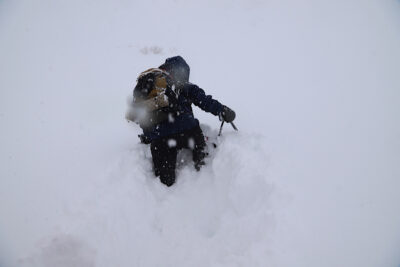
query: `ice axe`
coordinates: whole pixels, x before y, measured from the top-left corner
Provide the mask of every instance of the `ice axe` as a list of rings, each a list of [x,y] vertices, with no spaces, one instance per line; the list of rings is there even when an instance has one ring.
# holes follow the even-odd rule
[[[225,121],[223,120],[221,124],[218,136],[221,136],[223,127]],[[234,130],[238,131],[238,129],[233,122],[230,122],[230,123],[232,126]]]

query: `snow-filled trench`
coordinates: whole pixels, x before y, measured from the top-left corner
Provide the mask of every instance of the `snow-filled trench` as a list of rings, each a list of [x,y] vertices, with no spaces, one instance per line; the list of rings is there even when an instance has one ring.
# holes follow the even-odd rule
[[[96,185],[99,190],[84,193],[83,199],[68,209],[68,215],[60,222],[59,231],[42,239],[42,244],[33,254],[20,260],[22,266],[110,266],[115,264],[121,266],[261,266],[264,259],[257,257],[258,253],[268,255],[274,226],[270,200],[273,193],[273,187],[268,178],[269,159],[262,146],[262,137],[252,134],[234,132],[226,129],[222,136],[217,138],[218,130],[212,130],[208,125],[202,125],[208,140],[208,155],[205,165],[200,172],[195,171],[191,159],[189,150],[182,150],[178,156],[177,184],[170,188],[163,185],[154,177],[149,146],[133,141],[114,161],[109,163],[104,174],[97,178]]]

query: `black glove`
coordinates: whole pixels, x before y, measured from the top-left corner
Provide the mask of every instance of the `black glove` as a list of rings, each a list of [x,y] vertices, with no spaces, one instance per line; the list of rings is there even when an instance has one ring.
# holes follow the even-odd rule
[[[146,144],[150,144],[151,142],[151,140],[143,134],[139,134],[141,135],[138,135],[139,139],[140,139],[141,143]]]
[[[221,116],[223,120],[229,123],[233,121],[235,119],[236,115],[234,111],[228,107],[227,106],[223,106],[223,110],[220,114],[220,118]]]

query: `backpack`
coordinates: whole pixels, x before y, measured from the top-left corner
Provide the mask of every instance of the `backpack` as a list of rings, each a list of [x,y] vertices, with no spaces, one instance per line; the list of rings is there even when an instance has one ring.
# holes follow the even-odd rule
[[[134,89],[133,96],[133,101],[127,112],[126,117],[129,121],[137,122],[143,129],[152,127],[160,123],[169,119],[171,115],[176,113],[177,103],[177,96],[173,90],[174,86],[172,80],[167,72],[161,69],[156,68],[152,68],[141,73],[137,79],[137,83]]]
[[[137,80],[137,84],[134,90],[134,103],[145,107],[148,111],[152,111],[161,109],[170,106],[171,102],[176,96],[172,89],[174,87],[171,79],[168,73],[161,69],[156,68],[152,68],[145,71],[140,74]]]

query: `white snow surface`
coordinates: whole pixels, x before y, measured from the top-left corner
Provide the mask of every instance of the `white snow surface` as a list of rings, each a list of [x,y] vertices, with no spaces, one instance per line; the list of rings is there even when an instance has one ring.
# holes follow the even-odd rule
[[[0,267],[216,266],[283,266],[318,267],[323,266],[400,266],[400,2],[393,0],[297,0],[206,0],[98,1],[2,0],[0,7]],[[187,150],[179,155],[177,183],[169,189],[153,177],[149,147],[138,143],[139,127],[124,120],[126,98],[131,92],[140,71],[159,66],[167,57],[182,55],[191,67],[191,80],[217,99],[236,110],[239,133],[226,124],[221,138],[216,138],[219,128],[218,118],[195,108],[195,113],[211,140],[218,143],[200,173],[194,170]]]

